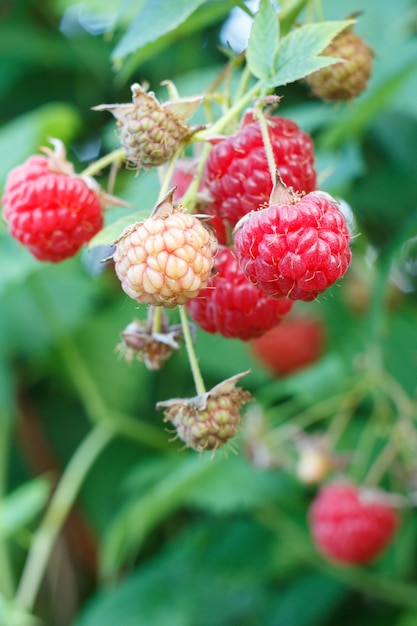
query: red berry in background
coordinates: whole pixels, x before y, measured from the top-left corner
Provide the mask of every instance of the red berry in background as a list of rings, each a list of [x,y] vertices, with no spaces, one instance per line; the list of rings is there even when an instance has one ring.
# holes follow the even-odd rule
[[[278,181],[271,195],[271,204],[266,208],[253,212],[238,223],[234,235],[234,242],[237,256],[245,274],[252,283],[274,298],[287,297],[296,300],[311,301],[327,289],[345,274],[351,259],[351,252],[349,247],[350,237],[345,219],[334,200],[328,194],[321,192],[313,192],[303,196],[294,195]]]
[[[291,374],[310,365],[319,359],[323,353],[326,341],[326,333],[324,325],[319,319],[311,317],[290,315],[284,319],[280,325],[273,328],[251,343],[251,350],[257,360],[274,375],[283,376]]]
[[[219,216],[233,227],[242,216],[268,202],[273,186],[259,122],[254,120],[251,110],[244,117],[239,131],[232,136],[222,139],[212,147],[208,157],[203,178],[203,184],[213,201],[207,206],[207,212]],[[291,120],[277,116],[267,116],[269,133],[276,165],[285,184],[296,191],[310,192],[316,188],[316,174],[314,166],[313,144],[311,138],[299,128],[297,124]]]
[[[35,257],[42,261],[58,262],[75,255],[82,245],[88,242],[103,226],[102,205],[97,191],[89,187],[90,183],[74,173],[72,166],[65,158],[65,153],[61,142],[55,142],[55,152],[45,149],[47,156],[37,155],[31,156],[21,165],[13,169],[8,175],[2,200],[4,216],[12,236],[28,248]]]
[[[198,296],[187,303],[187,308],[192,319],[205,331],[211,333],[219,333],[228,338],[238,338],[242,340],[248,340],[260,336],[281,321],[283,315],[289,312],[293,305],[292,301],[286,298],[279,300],[268,298],[260,289],[249,283],[239,266],[233,251],[229,248],[224,247],[219,250],[214,263],[214,274],[207,284],[207,288],[200,292]]]
[[[309,511],[309,521],[312,537],[319,551],[332,560],[348,564],[363,564],[374,560],[391,541],[399,525],[398,515],[389,502],[388,497],[380,492],[361,489],[352,484],[346,482],[327,484],[318,494]]]

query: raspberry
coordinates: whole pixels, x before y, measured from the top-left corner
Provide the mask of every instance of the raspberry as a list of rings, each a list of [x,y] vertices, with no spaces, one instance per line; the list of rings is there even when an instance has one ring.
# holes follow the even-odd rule
[[[309,522],[313,538],[318,549],[327,557],[333,560],[349,564],[362,564],[372,561],[389,544],[397,529],[399,522],[397,514],[389,503],[386,495],[376,491],[366,491],[348,483],[332,483],[324,487],[313,502],[309,512]]]
[[[203,182],[212,199],[212,203],[208,205],[207,212],[218,215],[233,227],[242,216],[268,202],[272,187],[272,183],[259,122],[254,119],[251,110],[244,117],[239,132],[216,143],[211,150],[206,163]],[[313,166],[314,161],[312,140],[291,120],[277,116],[269,116],[267,120],[276,166],[284,182],[296,191],[310,192],[316,188],[316,173]]]
[[[150,217],[127,228],[116,242],[116,249],[113,256],[116,273],[121,282],[123,290],[132,298],[141,303],[149,304],[171,308],[184,303],[197,295],[200,290],[205,288],[213,266],[216,243],[211,233],[198,218],[192,215],[173,210],[172,199],[173,189],[168,201],[164,200]]]
[[[170,101],[160,104],[153,92],[147,92],[136,82],[131,87],[133,98],[133,104],[119,104],[109,105],[105,104],[94,107],[94,110],[108,110],[115,116],[120,132],[120,141],[126,152],[126,156],[129,161],[139,167],[148,168],[162,165],[172,157],[178,148],[181,142],[187,140],[198,129],[185,124],[185,120],[191,115],[203,99],[201,97]],[[166,82],[172,90],[172,83]]]
[[[322,354],[325,342],[325,329],[323,323],[315,318],[303,316],[289,316],[280,325],[273,328],[251,343],[251,348],[254,355],[273,375],[282,376],[291,374],[314,363]]]
[[[165,408],[165,421],[171,421],[176,429],[178,437],[189,447],[197,451],[210,451],[215,450],[227,443],[236,433],[241,419],[240,412],[241,407],[250,400],[250,393],[234,386],[236,382],[250,372],[246,372],[234,376],[213,387],[209,392],[189,399],[174,399],[158,403],[156,408]]]
[[[103,226],[102,205],[98,192],[88,186],[94,182],[75,175],[72,165],[65,158],[65,152],[62,143],[54,139],[55,153],[45,147],[44,152],[49,156],[35,155],[30,157],[22,164],[13,169],[8,175],[2,200],[4,216],[12,236],[28,248],[35,257],[42,261],[58,262],[75,255],[84,243],[88,242]]]
[[[199,296],[186,304],[191,317],[204,331],[211,333],[219,333],[228,338],[238,338],[242,340],[248,340],[260,336],[281,321],[282,316],[292,308],[293,302],[286,298],[278,300],[267,297],[260,289],[249,283],[239,266],[232,250],[224,247],[217,254],[214,265],[214,276],[209,279],[206,289],[200,292]]]
[[[357,96],[365,90],[372,71],[372,64],[373,52],[365,43],[362,38],[352,32],[351,27],[338,34],[326,49],[322,52],[322,56],[344,59],[345,61],[322,68],[308,76],[305,80],[315,95],[325,101],[340,101],[349,100]]]
[[[275,298],[286,297],[296,300],[310,301],[314,299],[343,276],[349,265],[351,258],[349,243],[350,238],[345,220],[336,203],[329,195],[322,192],[313,192],[301,198],[289,193],[288,189],[280,189],[279,183],[271,195],[271,203],[267,208],[253,212],[244,218],[237,224],[234,235],[236,253],[244,273],[252,283],[260,288],[268,295]],[[273,203],[276,197],[284,199],[278,199],[279,204]]]

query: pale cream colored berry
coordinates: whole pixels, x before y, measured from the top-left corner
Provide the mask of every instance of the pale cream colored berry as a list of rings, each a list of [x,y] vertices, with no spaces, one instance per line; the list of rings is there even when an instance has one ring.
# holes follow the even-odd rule
[[[141,303],[171,308],[185,303],[190,299],[196,296],[201,289],[205,288],[213,266],[214,256],[213,235],[196,216],[175,211],[168,215],[151,217],[127,228],[117,242],[116,250],[113,256],[116,273],[120,280],[124,291],[132,298]]]
[[[299,480],[304,484],[319,484],[328,475],[332,468],[332,463],[329,454],[320,448],[310,447],[306,447],[302,452],[299,459],[296,472]]]

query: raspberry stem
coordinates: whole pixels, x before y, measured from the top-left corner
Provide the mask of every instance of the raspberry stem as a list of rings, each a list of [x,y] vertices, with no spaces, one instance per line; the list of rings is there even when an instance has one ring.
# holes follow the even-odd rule
[[[277,168],[274,156],[270,137],[269,135],[267,122],[263,113],[261,109],[258,107],[255,109],[256,113],[256,118],[258,121],[260,127],[267,160],[272,183],[274,185],[276,180]]]
[[[207,140],[223,131],[224,129],[240,112],[256,95],[258,95],[262,88],[262,81],[257,81],[253,87],[243,95],[240,99],[236,101],[230,109],[218,119],[216,123],[209,128],[200,132],[195,133],[191,139],[195,141],[202,141]]]
[[[81,173],[82,176],[93,176],[97,174],[106,167],[111,164],[117,161],[122,161],[125,157],[125,152],[124,148],[118,148],[100,158],[92,163],[84,170]]]
[[[198,165],[195,176],[181,199],[181,204],[185,206],[193,200],[191,208],[192,209],[195,203],[195,197],[202,179],[204,169],[207,158],[211,148],[210,144],[205,144],[200,155]]]
[[[197,394],[201,395],[206,393],[206,390],[194,348],[189,322],[185,306],[179,306],[180,315],[183,332],[184,340],[191,369]]]
[[[114,436],[115,432],[108,424],[100,423],[93,428],[76,451],[68,465],[53,495],[45,515],[34,536],[25,566],[20,581],[16,596],[16,602],[28,609],[32,609],[35,602],[51,552],[58,534],[70,510],[89,471],[99,455]]]
[[[163,307],[150,306],[149,319],[152,320],[152,328],[151,330],[152,334],[157,334],[161,332],[163,312]]]
[[[7,474],[7,469],[9,457],[10,443],[10,428],[9,426],[12,422],[12,416],[6,414],[6,410],[0,408],[0,499],[2,499],[6,492]],[[0,541],[0,589],[3,596],[9,598],[13,596],[14,588],[11,566],[6,542],[2,538]]]
[[[163,180],[161,186],[158,197],[157,204],[165,197],[169,189],[171,181],[175,167],[175,165],[180,155],[183,148],[182,144],[180,144],[173,156],[170,160],[167,168],[164,174]]]

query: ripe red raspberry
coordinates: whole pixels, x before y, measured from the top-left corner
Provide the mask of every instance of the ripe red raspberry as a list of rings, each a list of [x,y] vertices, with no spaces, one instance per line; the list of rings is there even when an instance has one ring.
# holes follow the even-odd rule
[[[72,165],[65,158],[65,152],[62,144],[56,140],[55,152],[45,148],[45,152],[48,156],[35,155],[30,157],[22,164],[13,169],[8,175],[2,200],[4,216],[12,236],[28,248],[35,257],[42,261],[58,262],[72,256],[101,229],[103,224],[102,205],[97,190],[90,188],[95,182],[91,179],[86,180],[75,174]]]
[[[290,193],[278,183],[271,196],[271,203],[267,208],[253,212],[238,223],[234,235],[236,253],[242,268],[249,280],[270,296],[275,298],[286,297],[296,300],[310,301],[314,299],[343,276],[349,265],[351,258],[349,243],[350,238],[344,217],[334,200],[327,194],[320,192],[313,192],[302,197]]]
[[[152,215],[144,221],[135,223],[127,228],[116,242],[116,249],[113,256],[116,273],[122,284],[123,290],[132,298],[141,303],[171,308],[184,303],[197,295],[200,290],[206,287],[214,262],[214,254],[217,244],[213,235],[196,216],[173,210],[172,198],[173,189],[169,197],[159,204]]]
[[[305,79],[315,95],[325,101],[340,101],[349,100],[357,96],[364,91],[371,74],[373,53],[360,36],[353,33],[350,27],[338,34],[327,48],[322,52],[322,56],[344,59],[344,62],[337,63],[323,68],[311,74]]]
[[[251,399],[250,393],[234,385],[249,372],[245,372],[236,375],[220,383],[204,394],[192,398],[182,399],[174,399],[158,403],[156,408],[165,408],[165,421],[170,421],[174,426],[180,439],[189,447],[197,451],[212,451],[218,449],[234,437],[238,429],[241,418],[240,411],[241,407]]]
[[[224,247],[217,254],[214,265],[214,276],[210,278],[205,289],[199,293],[198,297],[188,302],[187,307],[191,317],[204,331],[211,333],[219,333],[228,338],[238,338],[242,340],[247,340],[259,337],[281,321],[283,315],[287,313],[293,306],[293,301],[286,298],[278,300],[269,298],[259,289],[248,282],[240,267],[232,250]]]
[[[326,557],[339,562],[351,564],[362,564],[372,561],[391,541],[399,525],[398,515],[389,502],[387,496],[377,491],[366,491],[348,483],[330,483],[322,489],[314,501],[309,512],[309,520],[311,532],[316,546]]]
[[[233,227],[241,217],[267,203],[273,186],[259,122],[254,120],[250,110],[244,117],[239,132],[216,143],[210,151],[205,167],[203,183],[212,198],[212,203],[208,205],[207,212],[218,215]],[[276,165],[285,184],[297,191],[310,192],[316,188],[316,173],[314,169],[313,143],[310,137],[299,128],[295,122],[279,116],[271,116],[267,118],[270,138]]]
[[[313,363],[322,355],[325,343],[325,329],[323,323],[316,318],[302,316],[288,316],[280,325],[273,328],[262,336],[252,342],[251,349],[256,358],[269,370],[275,375],[280,376],[288,375]]]

